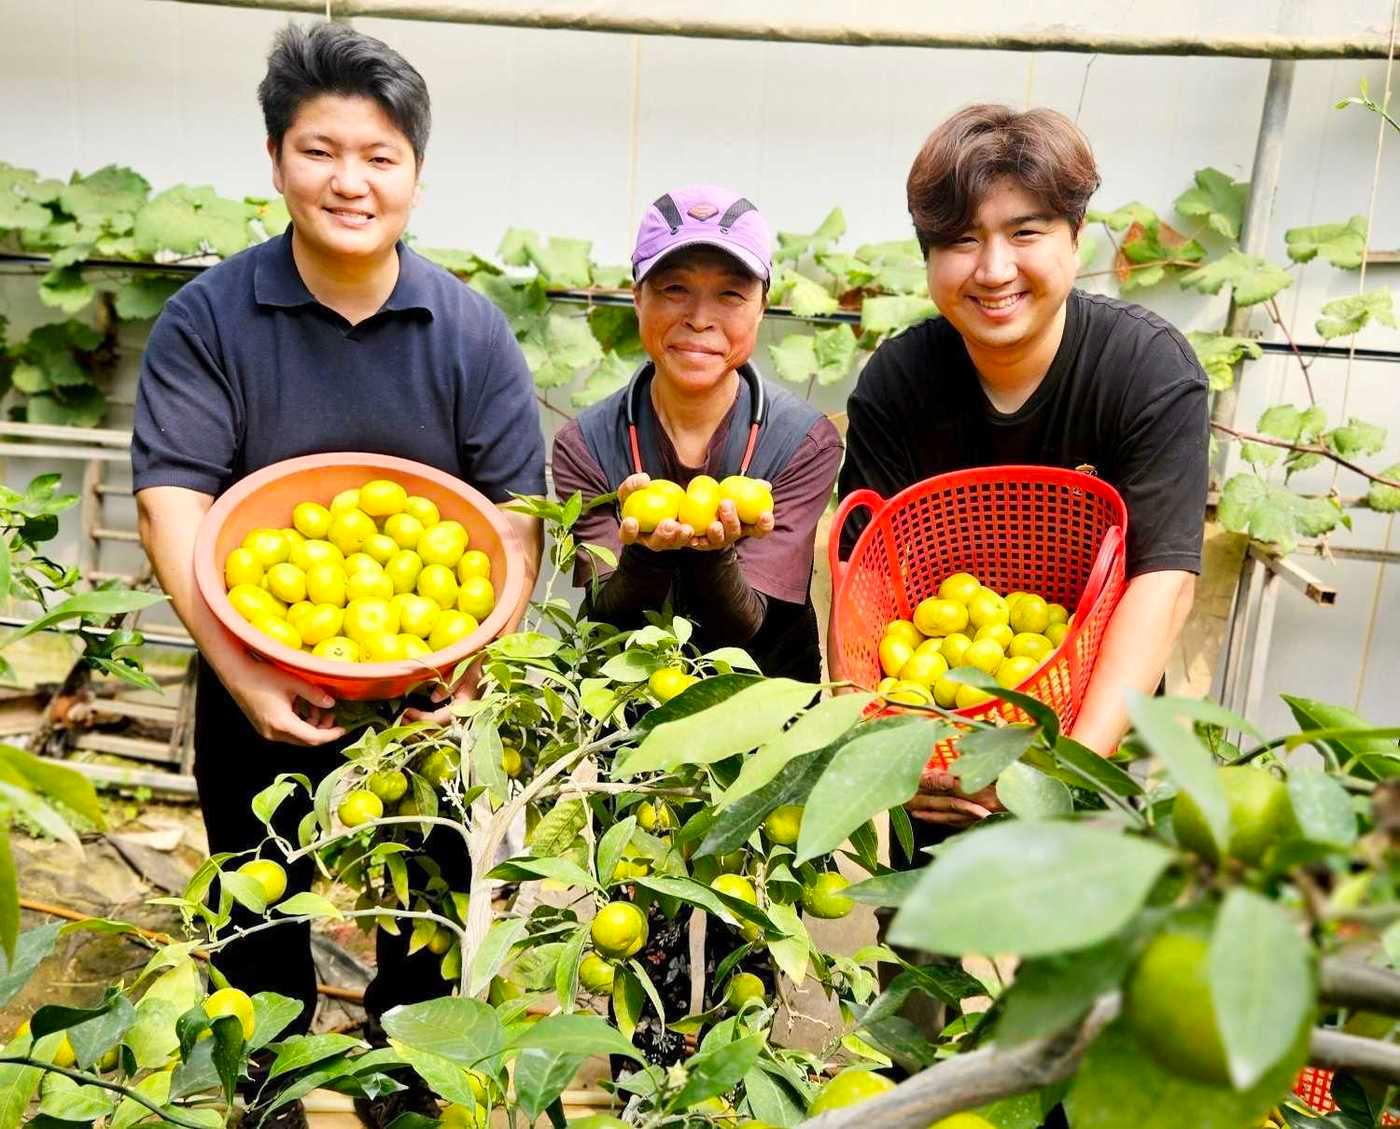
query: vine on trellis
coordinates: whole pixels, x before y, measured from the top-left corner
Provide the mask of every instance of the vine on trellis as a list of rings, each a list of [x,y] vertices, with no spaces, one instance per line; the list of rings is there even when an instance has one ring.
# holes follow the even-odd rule
[[[283,231],[290,220],[281,200],[224,198],[207,186],[178,185],[153,196],[148,181],[129,168],[110,166],[63,182],[0,162],[0,248],[49,256],[37,296],[68,319],[39,327],[0,350],[0,393],[12,391],[10,415],[34,422],[94,426],[106,413],[103,381],[113,368],[116,323],[152,319],[188,276],[159,267],[211,263]],[[1101,228],[1113,253],[1106,269],[1098,267],[1102,246],[1088,229],[1080,236],[1081,279],[1112,278],[1120,293],[1139,300],[1169,284],[1210,297],[1228,293],[1237,307],[1257,306],[1290,345],[1295,343],[1277,302],[1300,266],[1318,259],[1345,271],[1362,266],[1368,233],[1365,216],[1290,229],[1283,234],[1288,267],[1242,252],[1238,243],[1249,186],[1214,168],[1203,168],[1171,205],[1184,231],[1140,200],[1088,214],[1088,223]],[[545,405],[565,415],[548,393],[567,389],[572,407],[585,407],[623,386],[643,354],[633,310],[603,302],[631,285],[628,268],[595,262],[590,241],[509,227],[492,259],[466,250],[416,246],[422,254],[458,275],[502,309],[517,336]],[[1385,450],[1386,429],[1357,417],[1331,424],[1315,397],[1309,359],[1294,347],[1308,390],[1308,403],[1270,405],[1252,431],[1216,424],[1216,438],[1237,443],[1246,468],[1223,484],[1218,513],[1224,525],[1290,552],[1300,536],[1321,537],[1351,522],[1346,508],[1360,504],[1385,513],[1400,509],[1400,462],[1376,472],[1358,462]],[[770,369],[779,379],[812,389],[846,382],[880,341],[938,313],[928,295],[922,257],[915,239],[863,244],[850,253],[837,248],[847,226],[838,207],[812,233],[779,232],[770,302],[818,324],[811,332],[790,332],[769,347]],[[1382,287],[1326,302],[1313,323],[1323,342],[1351,336],[1370,326],[1398,328],[1392,293]],[[1238,364],[1263,355],[1254,337],[1193,330],[1187,336],[1215,391],[1230,387]],[[1311,495],[1290,488],[1290,478],[1327,460],[1360,476],[1367,490],[1363,496]],[[1362,89],[1362,97],[1343,100],[1383,112]],[[95,306],[95,326],[77,317]]]

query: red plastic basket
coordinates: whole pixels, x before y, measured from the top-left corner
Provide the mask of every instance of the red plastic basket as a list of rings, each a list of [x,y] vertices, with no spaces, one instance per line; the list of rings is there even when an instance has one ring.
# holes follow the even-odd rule
[[[1322,1114],[1333,1112],[1339,1108],[1332,1097],[1331,1086],[1334,1072],[1332,1070],[1308,1066],[1300,1072],[1295,1083],[1294,1094],[1312,1109]],[[1381,1124],[1391,1126],[1400,1125],[1400,1117],[1390,1113],[1383,1113]]]
[[[1059,648],[1018,689],[1052,706],[1067,729],[1078,713],[1106,626],[1125,586],[1126,506],[1117,491],[1097,477],[1081,472],[1043,466],[1003,466],[953,472],[917,483],[887,501],[871,490],[856,491],[843,500],[832,523],[829,550],[834,596],[828,651],[832,676],[872,690],[883,676],[877,651],[887,622],[906,617],[952,572],[968,571],[997,591],[1030,590],[1074,610],[1074,622]],[[1018,708],[996,700],[957,711],[958,716],[1009,721],[1028,720]],[[872,513],[847,562],[839,561],[841,529],[857,507]],[[943,769],[957,754],[948,740],[936,746],[929,766]]]

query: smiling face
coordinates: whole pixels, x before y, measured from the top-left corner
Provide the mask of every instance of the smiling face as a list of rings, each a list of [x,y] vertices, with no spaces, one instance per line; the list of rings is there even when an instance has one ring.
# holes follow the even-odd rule
[[[1063,312],[1078,266],[1075,233],[1067,220],[1048,211],[1044,202],[1011,179],[1004,179],[989,191],[977,206],[969,228],[950,242],[930,247],[927,270],[930,296],[965,341],[973,358],[1013,359],[1033,354],[1047,346],[1052,357],[1063,325]]]
[[[641,341],[656,368],[657,376],[679,391],[697,395],[712,390],[729,373],[747,361],[753,350],[764,309],[763,283],[724,252],[704,247],[685,250],[658,264],[633,290]]]
[[[283,195],[297,235],[309,249],[325,257],[358,260],[379,258],[391,252],[407,225],[409,215],[418,198],[418,168],[410,142],[372,98],[323,95],[302,104],[278,147],[269,142],[275,188]]]

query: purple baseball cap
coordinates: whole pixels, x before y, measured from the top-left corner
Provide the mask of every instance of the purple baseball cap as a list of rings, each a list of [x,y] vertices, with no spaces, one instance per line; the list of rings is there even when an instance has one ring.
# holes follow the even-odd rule
[[[738,259],[748,271],[766,282],[771,278],[772,234],[766,220],[752,203],[733,190],[713,185],[695,185],[678,189],[663,195],[647,208],[641,220],[632,255],[634,280],[640,282],[664,257],[681,248],[700,245],[716,247]]]

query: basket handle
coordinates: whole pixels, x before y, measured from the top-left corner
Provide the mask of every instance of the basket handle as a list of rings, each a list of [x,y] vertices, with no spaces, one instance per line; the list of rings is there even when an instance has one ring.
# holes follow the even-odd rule
[[[1075,611],[1075,624],[1082,623],[1111,577],[1114,566],[1123,551],[1123,533],[1120,526],[1112,525],[1106,532]]]
[[[875,491],[868,489],[858,489],[842,499],[832,520],[828,540],[828,558],[833,594],[839,585],[847,564],[841,561],[839,555],[842,530],[846,521],[854,510],[862,507],[870,511],[872,518],[884,504],[886,500]]]

